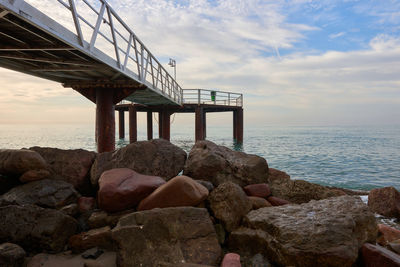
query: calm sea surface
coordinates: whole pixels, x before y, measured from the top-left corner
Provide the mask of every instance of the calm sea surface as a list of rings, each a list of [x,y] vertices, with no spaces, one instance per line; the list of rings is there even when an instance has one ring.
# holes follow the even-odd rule
[[[245,132],[245,138],[243,147],[236,147],[232,139],[232,127],[220,127],[210,126],[207,130],[207,139],[223,145],[249,153],[256,154],[266,158],[270,167],[286,171],[294,179],[301,179],[325,185],[330,185],[355,189],[368,189],[386,186],[394,186],[400,191],[400,126],[383,126],[375,127],[371,126],[355,127],[284,127],[280,126],[258,127],[246,127]],[[94,126],[87,125],[0,125],[0,148],[19,148],[35,146],[43,146],[63,148],[81,148],[89,150],[95,150],[94,137]],[[194,131],[193,127],[184,128],[172,127],[171,141],[185,150],[189,151],[194,142]],[[126,140],[117,140],[117,146],[121,147],[127,144]],[[145,140],[145,132],[138,132],[138,140]],[[158,136],[156,131],[153,136]]]

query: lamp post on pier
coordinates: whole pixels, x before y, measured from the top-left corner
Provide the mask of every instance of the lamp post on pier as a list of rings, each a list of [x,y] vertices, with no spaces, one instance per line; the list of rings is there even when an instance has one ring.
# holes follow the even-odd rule
[[[171,58],[170,57],[168,65],[174,68],[174,79],[176,82],[176,60],[175,60]]]

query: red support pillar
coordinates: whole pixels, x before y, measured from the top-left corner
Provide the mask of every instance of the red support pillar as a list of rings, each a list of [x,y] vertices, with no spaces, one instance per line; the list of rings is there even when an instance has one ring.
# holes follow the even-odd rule
[[[124,139],[125,137],[125,121],[124,114],[125,114],[124,110],[120,110],[118,111],[119,113],[119,137],[120,139]]]
[[[237,111],[237,124],[236,122],[237,129],[236,133],[237,137],[237,143],[239,144],[243,144],[243,108],[239,108]]]
[[[97,88],[96,91],[96,136],[97,150],[99,153],[111,151],[115,150],[115,107],[113,101],[113,96],[114,92],[113,89],[107,88]]]
[[[130,105],[132,106],[129,106],[129,137],[130,143],[133,143],[137,141],[137,113],[136,109],[134,105]]]
[[[233,138],[235,142],[237,139],[237,111],[235,111],[237,110],[233,111]]]
[[[163,138],[162,131],[163,133],[162,129],[163,129],[162,125],[163,127],[162,123],[163,123],[162,113],[164,112],[160,111],[158,113],[159,131],[159,138]]]
[[[162,138],[166,140],[170,141],[170,117],[171,113],[169,111],[165,110],[162,113]]]
[[[204,127],[204,114],[205,114],[202,107],[199,106],[195,108],[195,141],[204,140],[205,136],[203,135],[205,134]]]
[[[153,128],[152,113],[153,112],[149,111],[147,113],[147,139],[149,140],[153,139]]]

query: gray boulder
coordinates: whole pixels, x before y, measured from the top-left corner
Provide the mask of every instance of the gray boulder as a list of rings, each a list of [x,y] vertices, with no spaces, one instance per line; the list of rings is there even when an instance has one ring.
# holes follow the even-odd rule
[[[251,212],[244,217],[244,226],[231,233],[229,243],[229,249],[248,256],[260,253],[264,255],[274,264],[286,266],[352,266],[356,261],[359,250],[365,242],[375,242],[377,234],[377,227],[374,215],[362,201],[359,197],[347,196],[343,196],[317,201],[313,201],[300,205],[288,205],[277,207],[262,208]]]
[[[134,266],[158,266],[162,263],[168,263],[172,264],[189,263],[201,264],[214,266],[218,264],[221,256],[221,249],[219,245],[215,231],[206,209],[189,207],[175,207],[173,208],[155,209],[146,211],[136,212],[122,217],[117,225],[112,231],[112,237],[117,243],[119,250],[119,262],[121,267]]]
[[[128,168],[145,175],[158,176],[168,180],[178,175],[182,170],[187,156],[185,151],[178,147],[163,139],[156,139],[149,141],[139,141],[126,146],[113,152],[107,152],[98,154],[94,163],[91,169],[91,184],[97,186],[100,175],[107,170],[117,168]]]
[[[209,141],[197,141],[190,152],[184,168],[184,174],[194,179],[205,180],[212,182],[216,186],[229,181],[237,184],[241,186],[245,186],[249,184],[266,183],[268,180],[268,165],[265,159],[258,156],[232,150],[223,146],[219,146]]]

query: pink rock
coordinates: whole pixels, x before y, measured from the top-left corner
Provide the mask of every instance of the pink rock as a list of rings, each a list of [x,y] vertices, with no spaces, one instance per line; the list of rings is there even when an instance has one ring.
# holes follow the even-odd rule
[[[286,200],[276,197],[272,196],[271,196],[267,198],[267,201],[270,203],[274,206],[279,206],[283,205],[290,204],[290,202]]]
[[[378,230],[380,235],[377,240],[377,241],[380,245],[385,246],[389,243],[396,240],[400,239],[400,230],[394,228],[383,224],[378,224]]]
[[[262,183],[264,184],[254,184],[248,185],[244,187],[244,190],[248,196],[252,196],[257,197],[266,198],[271,195],[271,191],[268,185],[269,184]]]
[[[393,187],[385,187],[371,190],[368,197],[368,205],[372,211],[385,216],[390,217],[395,217],[400,218],[400,193]]]
[[[24,173],[19,179],[22,183],[26,183],[30,182],[44,179],[50,176],[50,172],[48,170],[42,169],[40,170],[30,170]]]
[[[78,208],[81,213],[83,213],[87,211],[91,210],[95,208],[96,201],[95,198],[91,197],[80,197],[78,200]]]
[[[103,172],[99,180],[98,203],[100,208],[109,212],[116,212],[131,208],[135,206],[143,199],[152,193],[158,187],[166,182],[161,177],[155,176],[149,176],[140,174],[130,169],[124,168],[120,168],[118,169],[114,169]]]
[[[146,198],[141,201],[137,209],[139,211],[143,210],[147,210],[155,208],[175,207],[184,206],[195,206],[199,204],[206,199],[209,193],[208,189],[191,178],[186,176],[178,176],[173,178],[163,185],[158,188],[151,194]]]
[[[391,267],[400,266],[400,256],[397,254],[380,246],[377,246],[367,243],[365,244],[364,244],[361,250],[362,252],[362,257],[364,264],[365,267]]]
[[[221,264],[221,267],[241,267],[240,259],[240,255],[239,255],[235,253],[229,253],[225,255]]]

